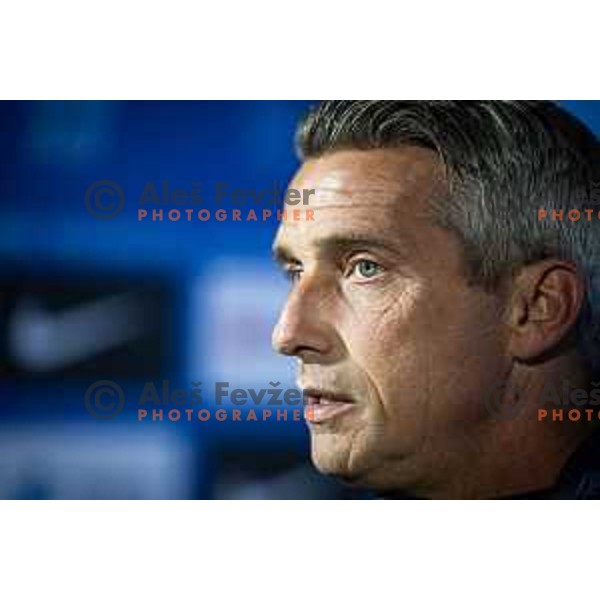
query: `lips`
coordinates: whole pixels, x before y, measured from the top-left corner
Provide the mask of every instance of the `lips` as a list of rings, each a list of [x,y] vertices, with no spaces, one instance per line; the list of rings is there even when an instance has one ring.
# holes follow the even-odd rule
[[[325,390],[313,388],[304,389],[305,406],[304,415],[306,420],[313,424],[318,424],[335,419],[353,409],[357,405],[351,397],[347,395]]]

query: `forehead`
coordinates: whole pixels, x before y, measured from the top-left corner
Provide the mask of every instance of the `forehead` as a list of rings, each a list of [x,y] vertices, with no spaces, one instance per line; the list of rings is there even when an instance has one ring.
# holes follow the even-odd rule
[[[442,167],[436,154],[430,150],[409,146],[395,149],[341,151],[306,161],[290,182],[290,188],[315,190],[304,209],[314,210],[314,220],[282,221],[276,240],[276,246],[308,245],[329,236],[358,235],[362,234],[384,238],[414,246],[419,245],[419,239],[431,234],[434,227],[431,208],[431,199],[442,197],[446,192],[446,185]]]
[[[415,146],[402,146],[397,148],[365,150],[353,150],[339,151],[306,161],[293,178],[291,186],[300,183],[316,183],[323,187],[345,183],[356,188],[384,188],[398,192],[409,191],[421,186],[443,181],[441,165],[438,157],[433,151]]]

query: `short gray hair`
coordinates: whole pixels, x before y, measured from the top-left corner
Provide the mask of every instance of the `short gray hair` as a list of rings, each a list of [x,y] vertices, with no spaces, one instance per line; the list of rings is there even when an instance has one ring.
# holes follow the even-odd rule
[[[297,129],[296,146],[302,161],[340,150],[388,148],[406,145],[415,145],[435,150],[445,165],[450,197],[434,205],[440,224],[457,233],[462,241],[471,281],[493,290],[503,277],[530,263],[552,257],[573,261],[578,267],[586,283],[586,296],[576,327],[579,352],[591,377],[600,375],[600,185],[600,143],[593,133],[572,115],[555,103],[534,101],[323,101],[310,110]],[[575,210],[595,209],[591,220],[582,218],[577,222],[567,221],[567,212]],[[538,219],[538,209],[563,211],[564,220]]]

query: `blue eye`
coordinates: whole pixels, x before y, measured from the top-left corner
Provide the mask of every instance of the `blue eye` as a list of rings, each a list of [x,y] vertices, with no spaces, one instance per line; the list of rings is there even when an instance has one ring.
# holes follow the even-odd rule
[[[352,273],[357,273],[361,277],[365,279],[373,278],[381,273],[384,269],[379,264],[371,260],[363,259],[356,262],[352,269]]]

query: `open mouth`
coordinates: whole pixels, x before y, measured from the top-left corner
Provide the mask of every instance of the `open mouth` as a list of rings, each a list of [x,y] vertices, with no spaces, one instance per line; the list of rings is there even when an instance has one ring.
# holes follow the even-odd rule
[[[312,424],[319,424],[336,418],[344,414],[353,408],[356,404],[352,398],[346,395],[339,394],[325,390],[310,388],[306,388],[304,392],[305,405],[304,410],[305,419]]]

